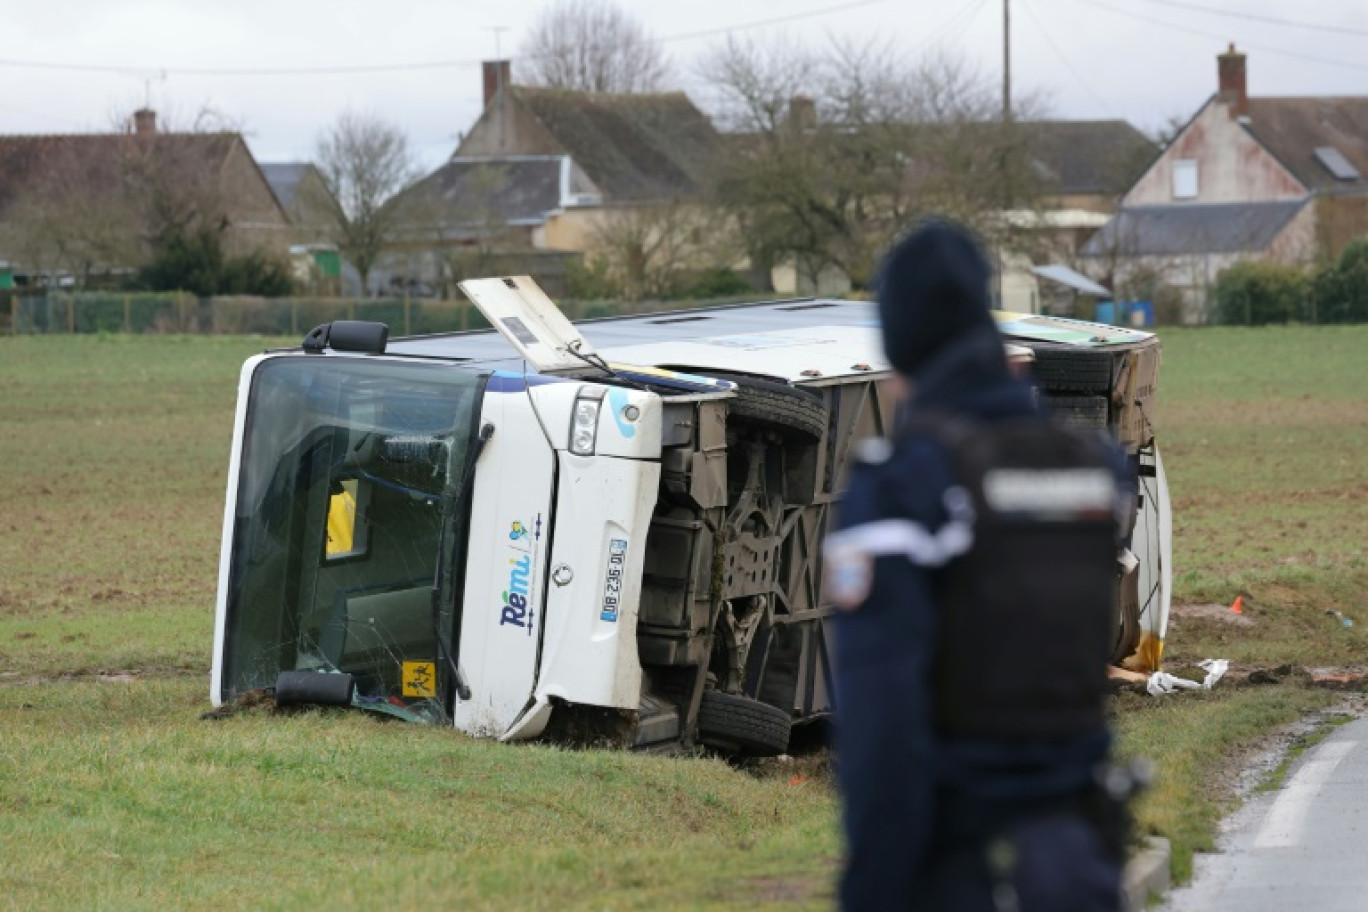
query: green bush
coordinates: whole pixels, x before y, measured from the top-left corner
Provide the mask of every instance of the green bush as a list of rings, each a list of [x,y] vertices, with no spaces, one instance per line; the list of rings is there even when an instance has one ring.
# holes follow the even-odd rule
[[[257,295],[275,297],[292,294],[293,286],[288,267],[258,251],[241,256],[229,256],[224,253],[220,232],[204,229],[191,233],[178,232],[162,239],[152,260],[140,271],[139,281],[145,288],[155,291],[188,291],[199,297],[218,295]]]
[[[1313,320],[1319,323],[1339,323],[1368,322],[1368,240],[1355,240],[1346,245],[1338,261],[1321,269],[1315,277],[1312,288],[1314,301]]]
[[[676,291],[672,297],[694,300],[723,298],[755,294],[755,288],[733,270],[723,267],[715,267],[690,276],[690,280]]]
[[[219,294],[248,295],[258,295],[268,297],[281,297],[291,295],[294,289],[293,281],[287,266],[279,260],[270,257],[259,251],[254,251],[242,256],[225,258],[223,264]]]
[[[618,282],[612,277],[609,265],[604,258],[597,258],[586,262],[582,259],[569,259],[566,264],[565,278],[567,299],[578,301],[592,301],[615,300],[621,298],[622,290]]]
[[[1291,322],[1302,318],[1307,289],[1307,278],[1303,271],[1297,267],[1268,262],[1244,261],[1235,264],[1220,274],[1213,290],[1215,322],[1233,325],[1262,325]]]

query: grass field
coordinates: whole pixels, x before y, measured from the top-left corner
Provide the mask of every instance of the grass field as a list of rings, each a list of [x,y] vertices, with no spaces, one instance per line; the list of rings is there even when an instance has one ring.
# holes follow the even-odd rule
[[[1186,330],[1165,332],[1160,388],[1159,437],[1169,472],[1175,519],[1175,591],[1179,601],[1229,604],[1242,592],[1251,626],[1237,628],[1205,620],[1177,621],[1171,637],[1173,660],[1219,655],[1240,663],[1333,665],[1368,661],[1368,384],[1368,327]],[[1363,622],[1348,631],[1324,613],[1333,608]]]
[[[437,730],[333,712],[277,717],[256,713],[204,722],[224,481],[238,366],[269,343],[256,338],[92,337],[0,338],[0,854],[0,908],[354,908],[385,900],[479,908],[827,907],[838,852],[834,802],[820,761],[759,774],[707,760],[493,745]],[[1230,657],[1240,670],[1289,662],[1326,666],[1365,661],[1368,621],[1368,389],[1361,383],[1368,328],[1165,331],[1158,424],[1175,502],[1177,589],[1180,601],[1226,603],[1244,593],[1250,626],[1179,617],[1171,628],[1167,664],[1177,672],[1204,656]],[[1174,836],[1182,874],[1192,849],[1206,846],[1227,798],[1219,785],[1223,764],[1257,734],[1326,703],[1326,693],[1297,686],[1241,687],[1234,671],[1227,687],[1160,701],[1126,695],[1117,702],[1122,751],[1155,756],[1166,774],[1139,811],[1143,829]],[[1323,612],[1334,607],[1360,622],[1348,630]]]

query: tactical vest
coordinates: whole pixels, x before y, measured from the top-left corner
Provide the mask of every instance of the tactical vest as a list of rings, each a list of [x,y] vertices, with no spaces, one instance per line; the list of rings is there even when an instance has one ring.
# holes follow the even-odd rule
[[[1062,739],[1098,731],[1105,723],[1106,672],[1116,616],[1118,487],[1104,437],[1064,428],[1035,417],[986,424],[927,416],[908,430],[929,432],[946,446],[975,512],[973,546],[936,573],[938,636],[934,682],[937,727],[950,736],[1016,739]]]

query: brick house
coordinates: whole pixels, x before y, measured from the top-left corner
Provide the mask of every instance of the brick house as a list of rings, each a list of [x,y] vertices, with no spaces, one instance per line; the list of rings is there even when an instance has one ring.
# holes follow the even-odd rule
[[[11,262],[17,284],[87,284],[129,273],[146,261],[153,237],[168,230],[206,227],[221,231],[228,251],[238,253],[257,249],[283,255],[289,242],[289,219],[240,134],[228,132],[202,133],[159,132],[154,112],[144,109],[134,113],[131,129],[124,133],[0,136],[0,259]]]
[[[1174,289],[1183,297],[1185,320],[1204,321],[1208,291],[1220,272],[1242,258],[1302,265],[1337,256],[1347,241],[1368,231],[1368,97],[1249,97],[1245,55],[1232,47],[1217,57],[1218,89],[1124,194],[1117,215],[1083,248],[1092,273],[1123,286],[1148,281]]]

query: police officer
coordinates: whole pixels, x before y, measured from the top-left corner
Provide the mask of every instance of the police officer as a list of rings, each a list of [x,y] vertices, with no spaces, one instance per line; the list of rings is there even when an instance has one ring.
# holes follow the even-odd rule
[[[1119,516],[1134,505],[1120,454],[1107,444],[1055,428],[1039,416],[1032,389],[1011,375],[987,297],[991,269],[974,238],[956,224],[930,220],[888,251],[876,283],[886,354],[908,392],[894,434],[862,443],[827,551],[827,588],[840,608],[835,621],[836,761],[848,850],[839,896],[845,910],[899,910],[1101,912],[1119,908],[1120,846],[1097,810],[1096,774],[1111,745],[1103,708]]]

